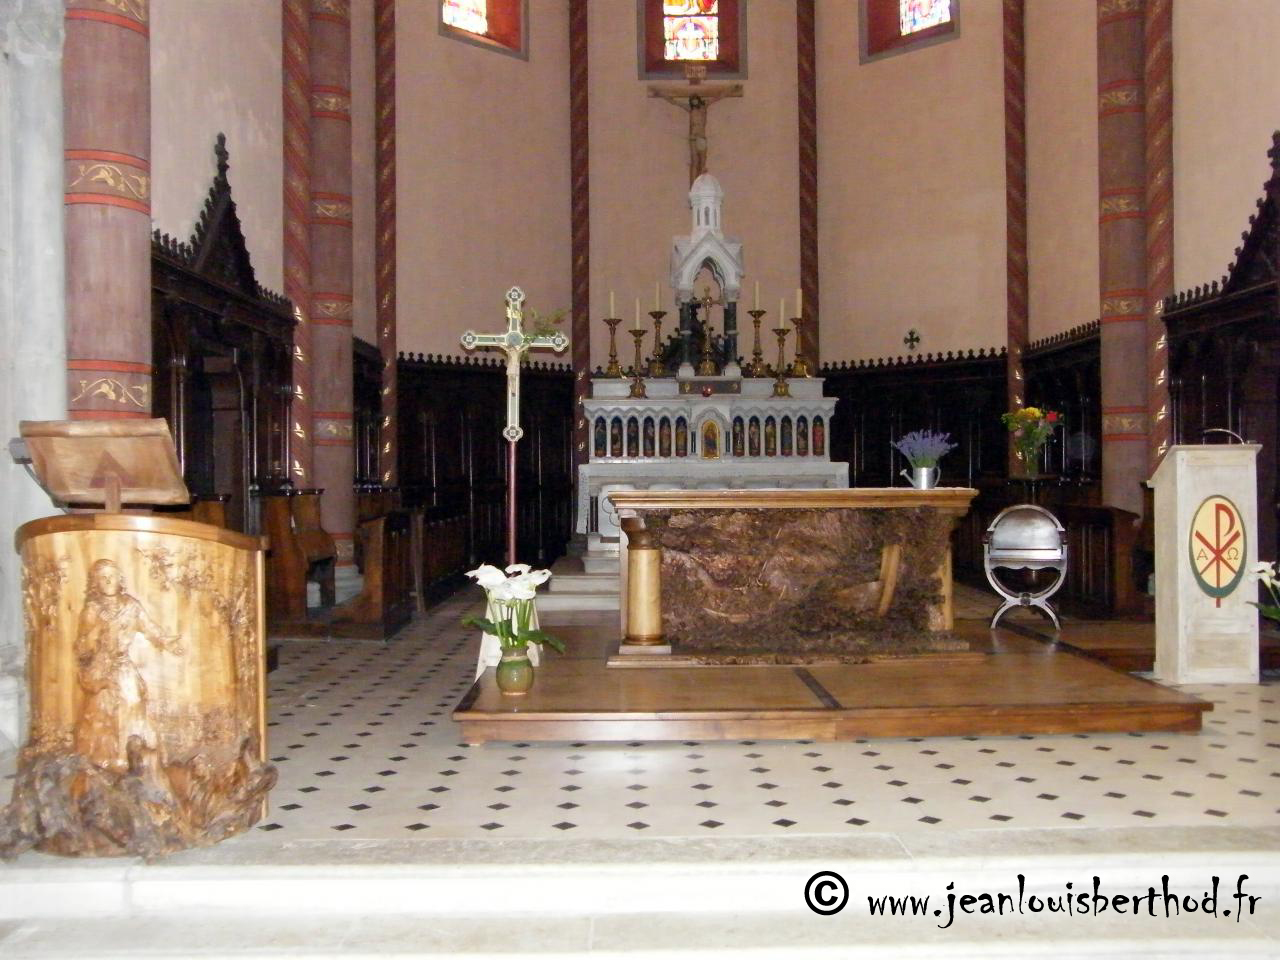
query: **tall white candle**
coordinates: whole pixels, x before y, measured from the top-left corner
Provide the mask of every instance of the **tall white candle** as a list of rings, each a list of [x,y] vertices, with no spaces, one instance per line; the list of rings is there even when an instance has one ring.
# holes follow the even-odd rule
[[[660,282],[655,282],[654,305],[654,310],[657,311],[661,309],[661,286]]]
[[[802,288],[796,288],[796,316],[799,317],[803,316],[802,305]]]
[[[785,298],[780,298],[779,318],[778,319],[781,323],[786,317]]]
[[[609,297],[609,312],[608,316],[611,318],[615,316],[615,295],[613,290],[610,290]]]
[[[634,329],[640,329],[641,301],[639,297],[635,297],[635,306]]]
[[[758,279],[754,285],[754,310],[760,310],[760,285]]]

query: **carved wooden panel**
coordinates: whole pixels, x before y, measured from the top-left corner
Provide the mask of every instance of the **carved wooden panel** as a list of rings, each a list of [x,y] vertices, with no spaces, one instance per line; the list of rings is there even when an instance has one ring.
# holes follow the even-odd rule
[[[262,815],[266,793],[275,784],[275,768],[265,764],[263,566],[261,541],[196,523],[135,516],[79,515],[33,521],[19,530],[32,728],[20,758],[13,803],[0,820],[0,854],[11,854],[27,846],[65,855],[155,855],[212,843],[249,828]]]

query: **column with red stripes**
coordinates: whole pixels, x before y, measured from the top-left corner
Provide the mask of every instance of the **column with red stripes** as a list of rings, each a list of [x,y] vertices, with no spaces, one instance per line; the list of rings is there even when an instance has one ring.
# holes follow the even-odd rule
[[[150,254],[151,214],[149,33],[145,1],[66,0],[63,72],[64,108],[64,190],[66,235],[68,412],[72,419],[150,418],[152,372]]]
[[[353,305],[352,197],[350,61],[350,13],[348,0],[310,0],[311,147],[310,238],[312,357],[312,430],[315,484],[324,488],[320,519],[337,544],[339,566],[353,563],[353,534],[355,522],[352,347]]]
[[[1143,0],[1099,0],[1097,9],[1098,89],[1100,288],[1102,444],[1103,503],[1142,513],[1142,482],[1147,476],[1148,451],[1146,209]]]

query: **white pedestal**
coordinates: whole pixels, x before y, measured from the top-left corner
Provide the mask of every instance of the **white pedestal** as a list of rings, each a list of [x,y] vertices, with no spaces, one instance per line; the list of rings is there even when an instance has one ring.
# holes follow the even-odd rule
[[[1149,482],[1155,490],[1156,678],[1170,683],[1257,683],[1259,676],[1258,610],[1248,602],[1256,599],[1256,586],[1250,572],[1257,558],[1256,457],[1259,445],[1180,445],[1172,447]]]

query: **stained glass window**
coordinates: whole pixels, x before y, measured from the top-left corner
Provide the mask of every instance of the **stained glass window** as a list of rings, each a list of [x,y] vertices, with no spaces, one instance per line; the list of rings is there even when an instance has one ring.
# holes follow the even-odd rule
[[[950,22],[951,18],[951,0],[899,0],[900,35],[905,36]]]
[[[487,0],[442,0],[442,15],[444,24],[482,36],[487,35],[489,28],[487,6]]]
[[[714,61],[719,59],[720,32],[718,0],[663,0],[664,59],[668,61]]]

